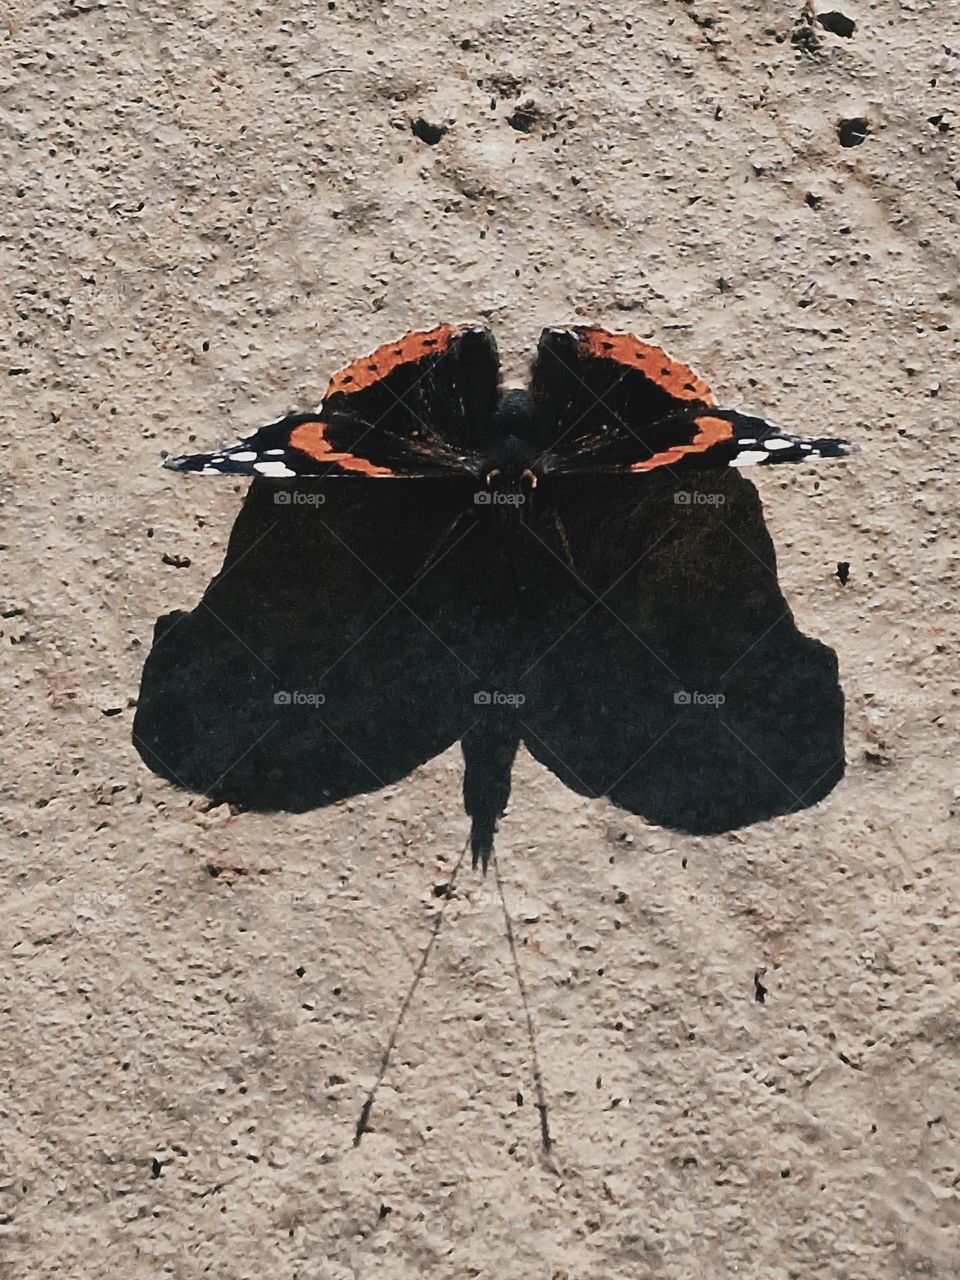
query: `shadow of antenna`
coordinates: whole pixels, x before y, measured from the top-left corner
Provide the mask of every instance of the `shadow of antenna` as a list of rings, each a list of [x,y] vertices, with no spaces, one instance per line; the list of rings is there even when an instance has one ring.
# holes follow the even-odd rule
[[[428,964],[431,953],[439,935],[448,904],[452,897],[458,875],[464,861],[470,842],[468,837],[459,855],[444,893],[444,901],[433,922],[431,933],[400,1008],[391,1033],[383,1052],[377,1076],[362,1106],[355,1130],[353,1145],[357,1147],[367,1129],[376,1094],[385,1077],[398,1036],[414,996]]]
[[[535,1028],[527,994],[520,967],[512,922],[507,906],[497,858],[493,857],[494,874],[505,923],[505,929],[526,1023],[536,1099],[536,1106],[539,1116],[541,1143],[543,1154],[548,1156],[553,1144],[549,1126],[549,1112],[543,1085],[542,1072],[536,1042]]]

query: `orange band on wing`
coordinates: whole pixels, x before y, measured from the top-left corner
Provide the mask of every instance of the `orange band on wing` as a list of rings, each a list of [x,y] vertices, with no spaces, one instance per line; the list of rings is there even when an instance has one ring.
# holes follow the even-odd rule
[[[575,330],[582,353],[596,358],[609,359],[636,369],[662,390],[679,400],[698,401],[710,405],[715,403],[709,387],[691,368],[669,357],[661,348],[642,342],[628,334],[614,334],[600,328],[580,328]]]
[[[335,450],[325,438],[327,424],[321,421],[310,421],[301,424],[292,431],[289,441],[290,446],[318,461],[334,464],[344,470],[353,471],[370,476],[392,477],[396,474],[388,468],[375,465],[367,459],[345,452]]]
[[[333,376],[327,389],[325,399],[335,394],[348,394],[364,389],[384,377],[399,365],[417,361],[426,356],[440,354],[446,350],[454,336],[463,330],[464,326],[438,326],[430,331],[413,332],[398,341],[380,346],[370,355],[355,361]]]
[[[685,455],[705,452],[714,446],[735,439],[735,434],[732,423],[724,419],[708,416],[700,416],[692,419],[697,432],[692,441],[676,446],[654,455],[650,458],[632,465],[630,470],[635,473],[648,471],[680,461]]]

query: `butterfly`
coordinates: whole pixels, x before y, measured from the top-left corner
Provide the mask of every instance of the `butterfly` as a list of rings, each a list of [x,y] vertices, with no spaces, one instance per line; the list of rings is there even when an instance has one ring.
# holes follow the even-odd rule
[[[246,810],[307,812],[389,787],[460,741],[464,764],[462,791],[471,834],[438,895],[449,899],[465,851],[486,872],[519,747],[572,791],[669,828],[707,836],[808,807],[826,797],[844,773],[843,704],[834,653],[798,632],[777,584],[775,556],[755,490],[727,468],[843,457],[850,449],[842,440],[791,435],[755,416],[719,407],[703,378],[656,346],[594,326],[544,329],[526,390],[503,390],[495,341],[487,328],[460,324],[411,333],[336,373],[316,411],[289,415],[223,451],[166,459],[176,472],[254,477],[230,540],[226,561],[194,610],[160,618],[140,689],[132,738],[148,767],[174,784]],[[461,519],[460,495],[438,485],[425,505],[420,488],[340,485],[337,479],[458,479],[472,483],[475,504],[523,514],[528,540],[521,557],[505,540],[460,536],[440,558],[428,549],[449,518]],[[375,1093],[440,923],[439,913],[356,1126],[355,1143],[367,1130]],[[554,511],[567,561],[551,547],[546,505],[530,501],[540,483],[565,477]],[[543,1150],[551,1148],[545,1098],[530,1033]],[[527,821],[525,839],[549,845],[549,814]],[[679,474],[691,468],[716,469],[690,492]],[[515,969],[527,1005],[502,888],[497,876]],[[320,839],[343,839],[352,824],[348,817]],[[634,474],[641,484],[607,483]]]
[[[488,328],[471,325],[446,325],[411,333],[355,361],[332,377],[322,403],[314,412],[291,414],[220,452],[166,458],[164,466],[180,472],[273,478],[350,476],[371,479],[470,477],[478,487],[481,501],[516,506],[526,500],[544,477],[563,474],[640,475],[662,468],[766,465],[845,456],[849,447],[840,439],[794,436],[750,414],[718,407],[708,385],[697,373],[659,348],[629,335],[591,326],[544,329],[540,339],[527,390],[502,389],[496,343]]]

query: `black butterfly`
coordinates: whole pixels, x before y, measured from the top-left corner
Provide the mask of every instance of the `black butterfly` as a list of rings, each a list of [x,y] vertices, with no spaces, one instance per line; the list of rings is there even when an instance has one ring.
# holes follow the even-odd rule
[[[655,347],[596,328],[545,330],[527,391],[501,392],[494,342],[484,329],[444,327],[383,348],[335,376],[317,413],[292,415],[223,452],[170,460],[173,469],[255,477],[234,528],[223,567],[193,611],[160,618],[143,676],[134,729],[136,747],[152,770],[185,788],[246,809],[308,811],[395,783],[459,741],[464,757],[463,792],[474,862],[486,870],[520,744],[570,788],[674,829],[709,835],[805,807],[825,797],[843,774],[843,701],[833,652],[798,632],[777,583],[775,557],[755,491],[733,468],[844,455],[842,441],[789,436],[757,418],[716,407],[704,381]],[[531,1043],[543,1148],[551,1147],[546,1106],[535,1047]],[[354,1140],[367,1129],[376,1084],[363,1105]],[[409,1000],[407,995],[380,1066],[379,1083]],[[383,486],[370,480],[416,477],[431,483]]]
[[[844,442],[788,435],[758,418],[716,407],[708,385],[695,373],[657,347],[595,327],[547,329],[542,333],[528,391],[502,391],[495,340],[487,329],[468,326],[442,326],[427,332],[413,332],[336,373],[317,412],[290,415],[224,451],[169,459],[168,468],[205,474],[254,475],[274,478],[348,476],[381,479],[469,476],[496,497],[529,493],[544,476],[559,474],[639,474],[682,464],[700,467],[739,466],[843,456]]]
[[[486,867],[519,742],[572,788],[684,831],[713,833],[810,804],[827,793],[843,773],[842,702],[832,653],[798,634],[777,585],[774,558],[754,490],[723,463],[795,461],[845,452],[840,441],[797,439],[735,411],[714,409],[708,387],[690,369],[630,337],[593,329],[553,329],[543,334],[528,393],[500,393],[494,344],[486,330],[462,327],[412,335],[337,374],[318,414],[289,417],[230,451],[170,462],[176,469],[265,476],[249,492],[223,568],[194,613],[161,620],[144,676],[134,740],[153,769],[190,789],[249,808],[307,810],[394,782],[460,739],[465,757],[464,802],[471,819],[474,861]],[[448,483],[422,486],[340,485],[340,478],[443,477]],[[522,545],[489,515],[503,508],[524,513]],[[457,532],[465,504],[478,518]]]

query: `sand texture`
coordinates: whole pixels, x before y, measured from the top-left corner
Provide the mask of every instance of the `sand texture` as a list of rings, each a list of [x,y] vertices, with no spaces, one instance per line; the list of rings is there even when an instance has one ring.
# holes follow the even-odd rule
[[[957,546],[960,26],[949,2],[842,4],[856,30],[838,35],[789,4],[659,0],[649,5],[265,3],[36,0],[0,17],[3,129],[3,721],[0,1085],[0,1275],[11,1280],[354,1280],[641,1280],[951,1280],[959,1274]],[[521,380],[543,325],[595,322],[660,343],[698,369],[723,403],[861,446],[851,463],[772,469],[703,489],[730,499],[681,513],[654,484],[647,510],[686,523],[619,587],[636,644],[599,607],[589,616],[591,669],[545,660],[536,689],[575,708],[566,773],[534,739],[518,753],[497,859],[534,1023],[555,1149],[541,1152],[530,1049],[495,878],[462,870],[452,898],[444,891],[466,836],[460,750],[428,635],[400,606],[370,638],[371,665],[344,660],[368,748],[418,740],[389,784],[296,813],[259,813],[203,798],[146,766],[132,738],[156,621],[185,610],[180,637],[204,635],[222,687],[257,667],[238,640],[260,581],[289,596],[284,636],[322,611],[348,630],[407,571],[386,514],[344,508],[364,557],[314,558],[310,599],[279,531],[236,572],[228,629],[199,607],[235,536],[264,514],[244,482],[175,476],[160,469],[161,451],[208,450],[321,398],[331,372],[390,338],[445,319],[491,325],[508,378]],[[690,778],[650,769],[642,813],[578,791],[573,757],[588,737],[598,769],[624,732],[615,676],[653,680],[646,647],[670,633],[691,661],[766,609],[781,631],[738,660],[738,678],[769,670],[754,708],[771,743],[844,743],[818,803],[810,761],[800,795],[760,821],[757,795],[713,791],[749,754],[718,733]],[[571,516],[573,551],[623,565],[652,528],[602,503]],[[211,753],[239,728],[184,657],[163,672],[179,717],[205,712]],[[447,912],[361,1145],[353,1130],[405,992],[443,904]],[[479,634],[455,609],[453,558],[434,625]],[[546,628],[567,608],[530,561]],[[701,836],[673,829],[684,786],[697,799]],[[416,676],[406,721],[376,690]],[[402,528],[430,529],[429,500],[416,497]],[[323,760],[306,755],[302,785],[324,788]]]

